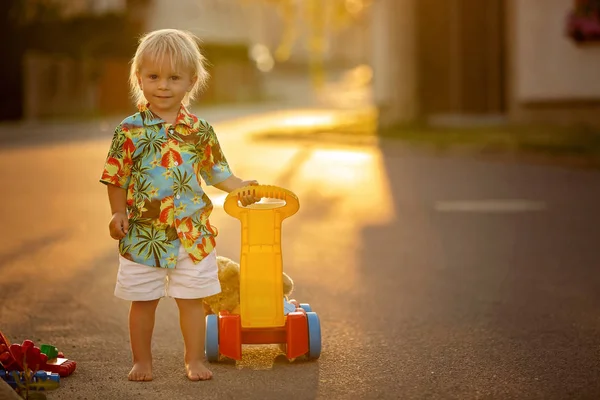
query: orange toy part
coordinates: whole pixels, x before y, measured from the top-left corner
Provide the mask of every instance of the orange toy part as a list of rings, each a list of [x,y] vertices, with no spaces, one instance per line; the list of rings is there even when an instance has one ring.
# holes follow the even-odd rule
[[[287,350],[286,357],[289,359],[294,359],[307,353],[309,349],[308,344],[308,321],[305,313],[296,311],[288,314],[286,318],[286,334]]]
[[[219,313],[219,353],[224,356],[238,361],[242,359],[242,344],[287,344],[286,357],[292,359],[302,356],[308,352],[308,326],[305,312],[303,310],[290,313],[285,317],[285,325],[282,327],[260,328],[241,328],[241,315],[231,314],[225,311]]]
[[[241,330],[240,315],[234,314],[229,314],[226,310],[219,313],[218,323],[219,327],[219,353],[234,360],[241,360],[242,349]]]

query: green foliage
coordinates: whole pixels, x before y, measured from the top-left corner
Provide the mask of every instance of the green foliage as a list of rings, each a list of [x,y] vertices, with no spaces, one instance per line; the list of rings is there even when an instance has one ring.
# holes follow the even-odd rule
[[[560,157],[574,159],[580,159],[590,165],[600,166],[600,129],[586,126],[578,126],[509,125],[505,126],[496,126],[453,128],[414,126],[400,126],[380,130],[379,134],[383,137],[398,139],[407,143],[440,150],[448,150],[457,148],[487,153],[531,154],[552,157]]]

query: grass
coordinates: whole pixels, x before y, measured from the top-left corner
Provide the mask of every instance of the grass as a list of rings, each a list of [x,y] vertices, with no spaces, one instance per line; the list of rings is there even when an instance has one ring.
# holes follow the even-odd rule
[[[600,168],[600,128],[593,128],[585,126],[573,127],[543,126],[538,125],[518,126],[494,126],[459,128],[400,126],[379,130],[380,137],[397,139],[412,144],[440,151],[451,151],[456,149],[482,154],[508,154],[550,160],[557,162],[566,162],[593,167]]]

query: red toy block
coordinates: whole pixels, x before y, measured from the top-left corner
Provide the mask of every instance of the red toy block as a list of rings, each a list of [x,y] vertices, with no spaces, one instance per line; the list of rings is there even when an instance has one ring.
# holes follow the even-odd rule
[[[41,369],[40,367],[46,364],[47,360],[47,356],[41,352],[39,348],[34,346],[34,343],[30,340],[24,340],[22,344],[10,344],[9,350],[19,368],[20,371],[24,371],[25,364],[31,371],[35,372]]]
[[[236,314],[231,314],[223,311],[219,313],[219,353],[235,360],[241,360],[242,350],[241,327],[241,323],[240,316]]]
[[[76,361],[70,360],[63,358],[55,358],[57,359],[50,360],[40,368],[45,371],[52,372],[56,373],[60,375],[60,377],[65,377],[71,375],[75,371],[76,367]]]
[[[3,335],[0,330],[0,363],[7,371],[20,370],[20,368],[18,364],[12,355],[10,351],[10,341]]]
[[[306,314],[303,310],[289,313],[287,316],[286,325],[287,352],[286,357],[289,359],[293,359],[301,356],[307,353],[309,349],[308,344],[308,323]]]
[[[49,360],[46,354],[42,353],[39,348],[34,346],[34,343],[30,340],[25,340],[21,345],[17,344],[11,344],[5,336],[0,331],[0,364],[8,371],[23,371],[25,362],[27,363],[27,367],[34,372],[40,370],[59,374],[62,377],[68,376],[74,372],[76,368],[76,362],[65,358],[63,352],[58,352],[59,357]]]

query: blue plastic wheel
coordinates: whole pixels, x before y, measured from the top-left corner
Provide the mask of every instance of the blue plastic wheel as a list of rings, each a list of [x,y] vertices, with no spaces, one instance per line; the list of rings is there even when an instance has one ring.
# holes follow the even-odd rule
[[[210,314],[206,316],[205,344],[205,351],[206,357],[209,362],[217,362],[219,359],[219,337],[218,316],[215,314]]]
[[[311,312],[312,310],[309,304],[307,303],[300,303],[299,306],[306,312]]]
[[[321,330],[319,318],[315,312],[306,312],[308,325],[309,343],[309,351],[306,356],[310,359],[318,359],[320,355],[321,351]]]

